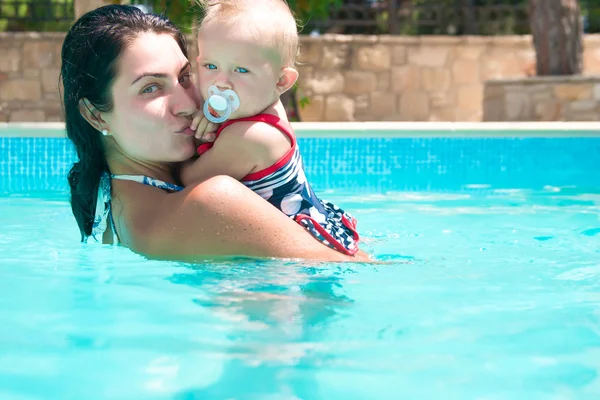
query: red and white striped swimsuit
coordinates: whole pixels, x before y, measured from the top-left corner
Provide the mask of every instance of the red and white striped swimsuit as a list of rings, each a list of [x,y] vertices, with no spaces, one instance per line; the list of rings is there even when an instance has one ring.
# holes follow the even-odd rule
[[[245,121],[253,121],[266,123],[277,128],[291,140],[291,148],[276,163],[260,171],[249,174],[242,179],[242,183],[300,224],[319,240],[331,247],[345,254],[352,255],[358,251],[359,236],[356,227],[356,220],[342,209],[333,204],[318,198],[306,179],[302,160],[295,136],[290,128],[277,117],[269,114],[260,114],[252,117],[230,120],[222,124],[216,133],[217,139],[224,129],[234,123]],[[212,147],[212,143],[205,143],[198,147],[198,153],[201,154]]]

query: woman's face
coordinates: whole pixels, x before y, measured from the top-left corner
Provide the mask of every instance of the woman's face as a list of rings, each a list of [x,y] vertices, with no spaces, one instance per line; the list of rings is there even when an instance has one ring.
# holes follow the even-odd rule
[[[112,88],[114,106],[111,112],[102,114],[111,135],[120,147],[129,157],[148,162],[176,162],[188,159],[195,153],[193,133],[189,128],[193,114],[201,104],[195,87],[192,82],[190,63],[181,51],[173,37],[167,34],[142,33],[125,49],[118,62],[116,78]]]

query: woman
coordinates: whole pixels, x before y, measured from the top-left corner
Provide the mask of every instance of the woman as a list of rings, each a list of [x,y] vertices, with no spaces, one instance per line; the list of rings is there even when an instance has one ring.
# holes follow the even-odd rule
[[[133,6],[109,5],[94,10],[84,15],[72,26],[63,43],[61,77],[64,90],[64,102],[67,135],[76,148],[79,159],[70,170],[71,205],[84,241],[89,237],[109,243],[119,242],[134,251],[152,258],[191,261],[222,256],[238,256],[297,258],[332,261],[366,261],[364,252],[354,257],[345,256],[319,243],[300,226],[233,178],[220,176],[186,188],[178,186],[176,165],[196,154],[193,133],[189,128],[194,113],[201,104],[192,81],[185,40],[181,32],[165,18],[145,13]]]

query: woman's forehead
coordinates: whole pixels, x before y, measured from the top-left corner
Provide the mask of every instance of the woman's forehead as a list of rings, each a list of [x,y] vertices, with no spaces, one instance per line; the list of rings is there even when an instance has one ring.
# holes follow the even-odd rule
[[[124,77],[135,77],[145,74],[178,74],[180,70],[188,61],[180,49],[178,44],[172,36],[167,34],[141,33],[124,51],[120,60],[120,75]]]

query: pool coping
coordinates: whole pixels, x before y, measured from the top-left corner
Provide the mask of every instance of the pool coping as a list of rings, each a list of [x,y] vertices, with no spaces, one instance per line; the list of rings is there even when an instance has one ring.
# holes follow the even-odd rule
[[[448,138],[457,137],[600,137],[600,121],[596,122],[385,122],[296,122],[292,124],[297,136],[301,138],[318,137],[411,137],[444,137]],[[64,130],[65,125],[61,122],[2,122],[0,126],[0,137],[61,138],[65,137]]]

